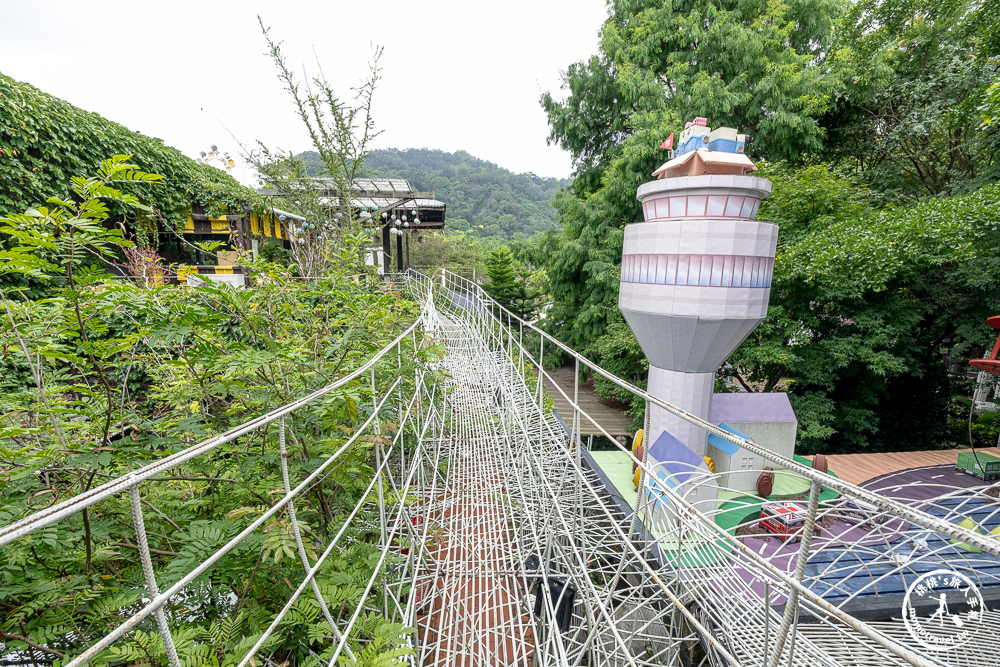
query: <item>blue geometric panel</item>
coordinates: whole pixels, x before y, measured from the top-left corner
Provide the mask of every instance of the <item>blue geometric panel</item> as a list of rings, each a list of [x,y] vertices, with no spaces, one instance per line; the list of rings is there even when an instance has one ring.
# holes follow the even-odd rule
[[[687,481],[695,470],[703,470],[707,472],[707,468],[702,457],[697,454],[675,437],[664,430],[649,450],[649,455],[662,465],[662,467],[668,474],[672,474],[677,483],[681,484]]]
[[[708,437],[708,443],[730,456],[735,455],[739,449],[739,446],[711,433]],[[728,432],[738,437],[746,439],[750,439],[747,435],[724,423],[720,423],[719,427]]]

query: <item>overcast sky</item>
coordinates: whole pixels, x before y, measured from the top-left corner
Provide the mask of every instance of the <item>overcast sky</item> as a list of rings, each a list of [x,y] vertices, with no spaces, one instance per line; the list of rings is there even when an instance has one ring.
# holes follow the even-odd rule
[[[374,117],[381,134],[376,147],[461,149],[511,170],[565,178],[572,171],[568,153],[545,143],[549,128],[538,100],[543,91],[558,92],[562,69],[597,52],[599,28],[606,16],[605,0],[505,0],[496,3],[471,0],[283,1],[177,0],[165,3],[52,0],[0,0],[0,72],[141,132],[158,138],[192,156],[213,142],[232,151],[239,149],[229,132],[243,143],[257,142],[297,151],[311,147],[267,55],[257,19],[258,13],[284,46],[289,62],[315,75],[317,55],[326,75],[345,96],[366,75],[373,44],[384,46],[382,79],[375,97]]]

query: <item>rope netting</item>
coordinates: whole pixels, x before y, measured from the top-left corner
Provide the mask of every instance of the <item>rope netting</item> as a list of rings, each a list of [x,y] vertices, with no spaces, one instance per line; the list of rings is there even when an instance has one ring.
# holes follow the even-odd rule
[[[312,635],[315,664],[366,663],[372,612],[409,628],[392,663],[442,666],[647,665],[795,665],[952,664],[974,655],[969,664],[992,664],[988,644],[1000,626],[993,612],[982,613],[964,648],[944,654],[916,641],[899,615],[874,622],[858,612],[898,578],[908,585],[933,568],[951,567],[969,576],[986,596],[998,583],[988,569],[1000,555],[997,540],[956,524],[973,514],[979,524],[1000,523],[999,505],[986,503],[986,488],[909,502],[844,483],[682,412],[605,371],[494,303],[476,284],[444,271],[431,278],[416,273],[406,282],[423,305],[422,318],[360,368],[307,397],[1,529],[0,546],[30,539],[39,530],[127,492],[145,576],[147,598],[111,631],[63,664],[81,665],[121,645],[137,627],[160,634],[171,666],[182,665],[173,637],[182,614],[176,602],[189,585],[273,517],[285,515],[293,527],[300,569],[286,603],[254,641],[227,658],[235,664],[279,664],[283,657],[270,651],[293,609],[310,599],[325,630]],[[615,440],[567,394],[573,414],[560,417],[545,407],[545,346],[571,360],[578,374],[593,373],[645,399],[647,408],[653,404],[753,452],[802,483],[807,522],[800,541],[740,533],[753,519],[725,522],[722,514],[742,511],[740,504],[698,504],[623,446],[621,460],[640,469],[640,494],[613,489],[578,436],[585,420]],[[284,496],[219,549],[166,589],[150,554],[143,515],[142,490],[164,472],[271,424],[277,428]],[[362,380],[371,387],[372,415],[332,454],[302,480],[289,478],[285,419],[315,409],[329,393]],[[375,443],[374,473],[337,532],[324,542],[299,530],[295,504],[363,439]],[[358,533],[369,532],[376,526],[380,548],[356,605],[344,608],[318,582],[326,566]],[[421,363],[387,383],[377,383],[374,371],[435,346],[444,350],[440,360]],[[850,512],[863,512],[863,535],[832,530]]]

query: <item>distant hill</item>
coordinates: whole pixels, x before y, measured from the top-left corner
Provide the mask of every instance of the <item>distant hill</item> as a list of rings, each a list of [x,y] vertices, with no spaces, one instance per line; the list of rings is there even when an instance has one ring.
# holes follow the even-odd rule
[[[447,204],[447,228],[466,232],[475,237],[503,242],[528,237],[557,226],[555,211],[550,206],[554,193],[570,184],[570,179],[543,178],[530,173],[515,174],[492,163],[475,157],[464,151],[452,153],[426,149],[386,149],[372,152],[367,164],[377,175],[407,179],[413,187],[421,191],[433,191],[436,198]],[[301,155],[308,162],[316,161],[318,156],[310,151]]]

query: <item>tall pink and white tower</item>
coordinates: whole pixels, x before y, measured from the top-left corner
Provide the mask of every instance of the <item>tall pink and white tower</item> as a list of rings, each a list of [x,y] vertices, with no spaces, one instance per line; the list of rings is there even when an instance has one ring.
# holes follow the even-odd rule
[[[689,124],[681,136],[677,156],[654,172],[655,179],[638,187],[637,196],[642,203],[644,221],[625,227],[619,307],[650,362],[648,390],[654,396],[709,421],[716,370],[764,319],[768,306],[778,229],[775,224],[754,220],[761,201],[771,193],[770,181],[746,175],[757,168],[743,153],[744,137],[731,128],[712,129],[700,118]],[[679,441],[699,457],[705,456],[707,432],[653,406],[646,438],[654,464],[675,457],[663,443]],[[664,430],[674,438],[660,439]]]

